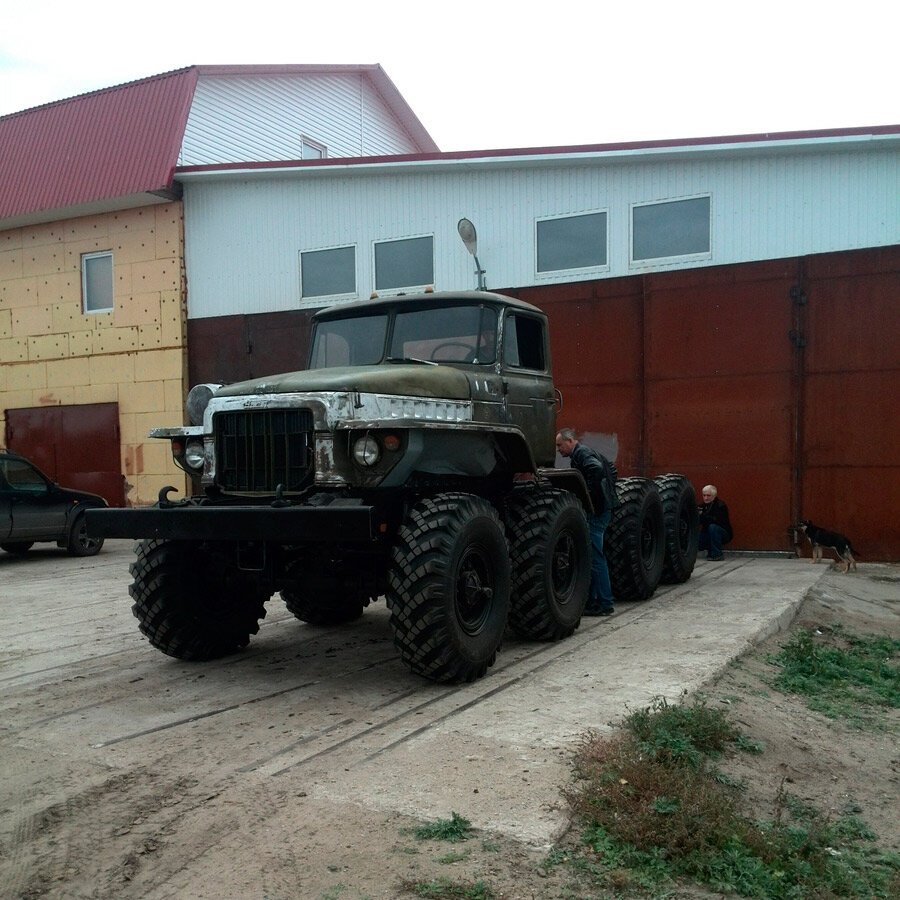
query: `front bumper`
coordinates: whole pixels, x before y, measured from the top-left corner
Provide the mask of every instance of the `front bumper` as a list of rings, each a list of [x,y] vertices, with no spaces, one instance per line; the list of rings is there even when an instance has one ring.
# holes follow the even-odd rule
[[[369,542],[374,540],[373,521],[373,507],[364,505],[294,506],[284,507],[260,506],[205,506],[189,504],[166,507],[154,507],[135,509],[91,509],[86,511],[87,532],[93,538],[133,538],[202,541],[259,541],[283,544]]]

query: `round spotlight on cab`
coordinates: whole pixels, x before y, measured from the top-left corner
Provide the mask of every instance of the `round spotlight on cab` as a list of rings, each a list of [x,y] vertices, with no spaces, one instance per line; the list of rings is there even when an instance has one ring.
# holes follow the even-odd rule
[[[359,466],[370,467],[376,465],[381,456],[381,449],[376,439],[370,435],[366,435],[357,439],[353,446],[353,458]]]
[[[208,404],[213,395],[222,385],[218,384],[213,384],[206,383],[195,385],[188,394],[186,405],[186,409],[190,422],[194,425],[202,425],[205,411]]]

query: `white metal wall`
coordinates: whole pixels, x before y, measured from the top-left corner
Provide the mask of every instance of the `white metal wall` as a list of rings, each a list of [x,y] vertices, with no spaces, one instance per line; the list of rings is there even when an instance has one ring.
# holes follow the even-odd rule
[[[348,166],[336,172],[299,172],[267,177],[221,177],[185,181],[186,263],[190,318],[298,309],[299,305],[299,251],[356,244],[358,297],[368,297],[373,287],[373,241],[434,234],[435,289],[474,289],[474,263],[457,236],[456,225],[462,215],[471,219],[477,227],[479,256],[489,289],[622,276],[689,266],[720,265],[900,243],[900,155],[896,142],[880,149],[841,151],[702,154],[654,160],[504,161],[474,164],[457,160],[407,167],[392,165],[365,172]],[[629,261],[630,208],[633,203],[676,199],[704,194],[711,195],[712,234],[710,258],[694,262],[632,266]],[[608,211],[608,267],[600,273],[537,275],[535,261],[535,219],[546,216],[597,210]]]
[[[179,159],[181,166],[236,162],[294,160],[301,159],[301,135],[326,146],[328,158],[411,153],[417,149],[370,83],[360,74],[201,76],[196,89]]]

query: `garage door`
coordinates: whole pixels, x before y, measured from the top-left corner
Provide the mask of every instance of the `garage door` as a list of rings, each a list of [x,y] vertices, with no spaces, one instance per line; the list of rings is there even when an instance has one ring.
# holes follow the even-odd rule
[[[124,506],[124,483],[120,463],[119,419],[117,402],[81,405],[12,409],[6,411],[6,446],[31,460],[51,478],[64,486],[99,494],[112,506]]]

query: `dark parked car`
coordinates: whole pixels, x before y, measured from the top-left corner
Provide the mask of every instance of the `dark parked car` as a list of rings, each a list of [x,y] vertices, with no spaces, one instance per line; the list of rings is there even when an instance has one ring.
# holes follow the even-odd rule
[[[101,496],[61,487],[53,482],[28,460],[10,451],[0,449],[0,548],[9,553],[22,554],[28,551],[35,542],[55,542],[74,556],[88,556],[96,554],[103,546],[103,539],[87,537],[84,512],[87,508],[104,507],[108,505]]]

